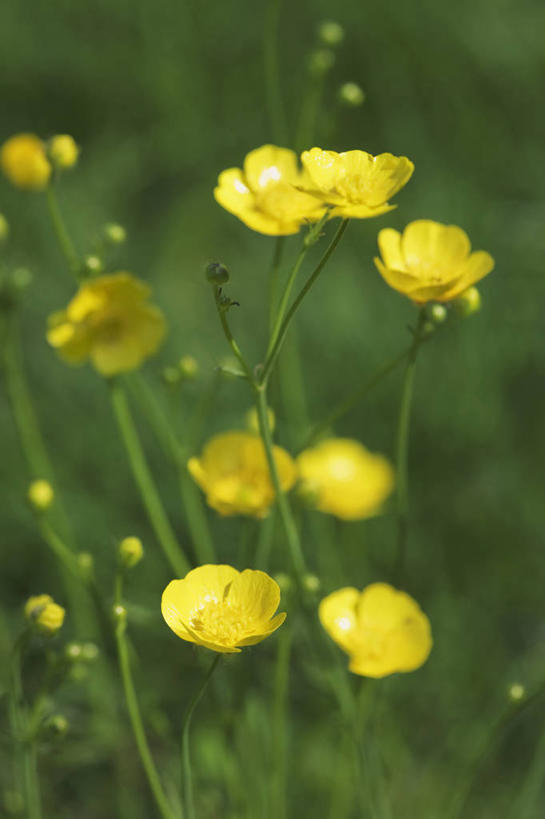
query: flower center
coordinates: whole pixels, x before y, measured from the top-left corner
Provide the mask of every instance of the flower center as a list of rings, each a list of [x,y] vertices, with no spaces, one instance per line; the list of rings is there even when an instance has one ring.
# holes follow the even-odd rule
[[[213,598],[206,602],[198,609],[194,611],[189,622],[189,627],[208,641],[227,646],[235,646],[247,631],[247,623],[239,606],[233,604],[228,600],[219,601]]]

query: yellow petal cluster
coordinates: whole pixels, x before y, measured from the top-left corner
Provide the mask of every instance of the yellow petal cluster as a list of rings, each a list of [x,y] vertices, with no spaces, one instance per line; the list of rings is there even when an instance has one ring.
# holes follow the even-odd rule
[[[52,636],[62,627],[64,621],[65,613],[64,608],[54,602],[53,598],[49,595],[43,594],[35,596],[29,598],[25,605],[24,611],[26,619],[38,628],[43,633]]]
[[[48,324],[47,340],[67,362],[77,364],[89,359],[98,372],[105,376],[110,376],[137,368],[142,362],[156,351],[165,334],[165,321],[160,309],[147,303],[151,291],[148,286],[127,272],[120,272],[114,274],[101,276],[84,283],[65,309],[50,316]]]
[[[192,570],[182,579],[170,581],[162,596],[161,609],[167,625],[182,639],[221,653],[237,653],[243,647],[258,643],[275,631],[285,621],[286,613],[275,614],[280,602],[280,589],[277,583],[264,572],[248,569],[241,572],[228,565],[213,565],[207,564]]]
[[[382,258],[375,258],[375,263],[380,273],[389,285],[420,305],[430,301],[447,302],[457,297],[490,272],[494,266],[494,258],[485,251],[471,252],[470,240],[464,230],[454,225],[446,225],[430,220],[416,220],[407,225],[402,233],[390,228],[381,230],[377,239]]]
[[[432,646],[431,627],[427,617],[413,598],[385,583],[375,583],[368,586],[361,592],[353,587],[340,588],[322,600],[319,607],[319,616],[323,627],[330,636],[350,657],[349,668],[353,673],[368,677],[379,678],[398,672],[407,672],[417,669],[428,659]]]
[[[317,509],[345,520],[352,520],[368,518],[379,513],[382,505],[392,490],[394,483],[394,471],[390,463],[384,456],[370,452],[356,440],[340,438],[326,440],[314,447],[303,451],[296,460],[303,492]]]
[[[22,189],[31,190],[44,190],[48,185],[52,170],[51,165],[47,158],[45,145],[41,139],[33,134],[22,133],[12,136],[2,146],[0,153],[0,164],[3,172],[13,185]]]
[[[275,498],[275,491],[271,480],[264,447],[261,438],[251,432],[239,431],[231,431],[214,436],[205,446],[200,457],[194,457],[189,460],[187,466],[192,477],[205,493],[208,504],[223,516],[242,515],[261,518],[266,516]],[[278,446],[274,446],[273,452],[282,487],[286,491],[292,487],[296,479],[296,469],[294,461],[288,453]]]
[[[250,152],[245,158],[243,168],[230,168],[220,173],[214,195],[218,203],[252,229],[263,234],[276,236],[294,234],[306,223],[318,220],[325,213],[324,203],[299,189],[304,182],[297,164],[297,157],[294,151],[272,145],[265,145]]]
[[[346,218],[368,218],[380,215],[395,208],[387,201],[400,190],[409,180],[414,170],[414,164],[406,157],[398,157],[386,152],[375,156],[361,150],[352,150],[340,153],[315,147],[302,153],[301,159],[306,175],[304,189],[333,207],[331,215]]]

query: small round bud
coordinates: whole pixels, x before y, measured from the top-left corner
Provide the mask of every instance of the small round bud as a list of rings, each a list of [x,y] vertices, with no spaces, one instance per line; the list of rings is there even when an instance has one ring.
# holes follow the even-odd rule
[[[65,614],[64,608],[54,602],[52,596],[44,594],[36,596],[30,597],[25,604],[24,611],[26,619],[38,629],[42,633],[46,635],[51,636],[57,633],[63,625]]]
[[[207,279],[211,284],[220,285],[227,283],[229,280],[229,273],[226,267],[222,263],[216,262],[211,262],[206,269],[206,275]]]
[[[285,594],[290,592],[293,588],[293,582],[291,578],[288,574],[282,572],[275,575],[274,578],[280,588],[281,592]]]
[[[318,28],[318,37],[321,43],[326,46],[333,47],[337,46],[343,41],[345,32],[342,26],[338,23],[334,21],[323,21]]]
[[[479,291],[476,287],[472,286],[455,299],[453,303],[458,314],[462,317],[467,317],[479,311],[481,307],[481,297]]]
[[[421,338],[429,338],[435,332],[436,328],[435,324],[431,321],[427,320],[421,325],[420,334]]]
[[[180,382],[182,377],[181,373],[178,367],[170,365],[163,368],[161,375],[163,382],[168,386],[174,386]]]
[[[80,150],[72,136],[68,135],[55,135],[49,142],[49,155],[55,166],[61,169],[67,169],[73,167],[77,162]]]
[[[508,693],[510,699],[514,702],[518,702],[524,698],[526,694],[525,687],[519,683],[515,683],[510,686]]]
[[[45,189],[48,185],[52,170],[51,165],[47,158],[43,141],[33,134],[17,134],[8,139],[3,145],[0,152],[0,165],[5,175],[13,185],[21,189],[37,191]]]
[[[315,76],[321,76],[325,74],[333,67],[335,60],[335,55],[330,49],[317,49],[310,54],[308,60],[308,69],[309,73]]]
[[[340,86],[338,93],[339,102],[348,107],[359,107],[365,102],[365,93],[361,87],[354,82],[347,82]]]
[[[194,357],[190,355],[184,355],[179,362],[179,370],[184,380],[193,380],[197,377],[199,369],[198,363]]]
[[[433,324],[438,325],[444,323],[448,315],[448,311],[444,305],[435,303],[429,306],[428,312],[428,316],[430,320]]]
[[[54,499],[54,491],[51,485],[48,481],[41,479],[32,482],[28,488],[27,497],[32,507],[37,511],[45,511],[50,507]]]
[[[77,555],[77,561],[80,572],[83,577],[87,579],[92,577],[94,568],[94,559],[91,553],[85,552],[79,552]]]
[[[120,623],[125,623],[127,616],[127,609],[122,605],[118,604],[113,606],[112,611],[112,615],[115,622]]]
[[[121,244],[126,241],[126,231],[124,227],[116,223],[109,223],[104,226],[103,232],[104,238],[108,243],[115,245]]]
[[[101,259],[96,255],[92,254],[85,257],[83,264],[83,268],[82,273],[85,276],[91,276],[96,275],[102,272],[103,268],[103,263]]]
[[[57,737],[63,736],[67,733],[69,726],[68,720],[62,714],[55,714],[48,718],[43,725],[44,730],[51,735]]]
[[[12,285],[16,290],[21,291],[25,290],[32,282],[33,276],[30,270],[24,267],[18,267],[13,270],[10,277]]]
[[[64,651],[65,657],[68,661],[73,662],[81,659],[82,651],[83,649],[82,644],[74,641],[66,644]]]
[[[133,568],[142,558],[144,553],[142,544],[139,538],[130,535],[122,540],[119,545],[119,557],[122,565],[127,568]]]
[[[315,593],[319,591],[321,587],[321,582],[317,575],[311,574],[305,574],[303,578],[303,585],[306,590],[312,593]]]
[[[81,647],[81,659],[89,663],[95,662],[98,658],[100,653],[98,647],[95,643],[89,642],[85,642]]]
[[[247,429],[259,435],[260,431],[258,414],[255,407],[251,407],[246,413],[245,417]],[[275,425],[275,412],[269,407],[267,410],[268,421],[271,432],[274,431]]]
[[[9,227],[8,223],[6,219],[2,213],[0,213],[0,243],[7,239],[9,232]]]

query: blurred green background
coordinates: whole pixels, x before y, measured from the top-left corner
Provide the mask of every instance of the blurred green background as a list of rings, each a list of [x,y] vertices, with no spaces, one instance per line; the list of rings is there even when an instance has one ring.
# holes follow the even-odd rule
[[[406,155],[416,163],[414,178],[396,198],[398,210],[376,219],[350,223],[345,239],[300,312],[297,330],[308,416],[318,422],[340,397],[406,344],[415,308],[385,285],[372,264],[378,229],[425,217],[459,225],[496,259],[496,269],[480,286],[484,309],[470,320],[448,327],[423,349],[418,365],[410,452],[411,530],[406,586],[431,617],[436,647],[423,670],[384,681],[372,731],[385,787],[395,819],[436,818],[483,734],[507,704],[507,689],[515,681],[532,690],[545,679],[543,520],[543,466],[545,455],[544,303],[545,185],[543,90],[545,5],[537,0],[420,0],[338,0],[333,16],[347,31],[326,81],[314,144],[337,150],[355,148]],[[230,295],[241,303],[231,323],[248,357],[257,364],[265,346],[267,275],[275,241],[252,232],[213,202],[212,190],[221,169],[240,164],[248,150],[271,141],[262,58],[267,3],[155,0],[5,1],[0,5],[2,140],[16,132],[71,133],[82,147],[80,164],[62,179],[60,200],[80,253],[92,251],[94,238],[107,220],[123,223],[130,237],[109,265],[148,279],[171,327],[166,345],[145,369],[162,402],[169,400],[158,373],[185,353],[198,358],[201,380],[184,389],[177,424],[228,353],[202,271],[209,260],[220,259],[231,269]],[[22,308],[24,346],[32,392],[80,548],[93,552],[106,598],[110,593],[115,542],[127,534],[139,534],[147,545],[146,566],[135,570],[129,586],[137,624],[132,630],[140,659],[136,672],[160,765],[171,766],[181,714],[206,662],[165,629],[157,603],[170,576],[141,507],[110,412],[106,387],[89,367],[67,370],[43,339],[46,315],[64,305],[74,292],[47,220],[44,197],[15,190],[0,180],[0,207],[12,229],[4,260],[8,267],[28,266],[35,276]],[[230,662],[197,720],[195,762],[205,796],[200,807],[202,817],[268,817],[259,775],[273,764],[266,720],[271,700],[274,648],[273,640]],[[111,737],[101,744],[87,733],[91,719],[80,692],[67,686],[61,703],[72,724],[71,736],[43,758],[45,816],[154,816],[121,707],[112,765]],[[62,602],[63,586],[24,501],[28,477],[4,392],[0,401],[3,546],[1,648],[4,655],[20,621],[20,607],[29,594],[49,591]],[[305,673],[306,658],[295,651],[291,675],[290,814],[325,816],[324,800],[337,771],[341,734],[333,700]],[[545,702],[538,700],[510,722],[483,763],[463,816],[523,819],[517,801],[545,727]],[[361,587],[374,580],[391,580],[395,522],[388,514],[370,522],[320,528],[331,532],[344,569],[341,582]],[[280,25],[281,77],[292,133],[306,83],[305,67],[320,21],[332,18],[331,3],[301,0],[283,7]],[[336,425],[335,431],[392,456],[401,381],[398,371]],[[213,432],[240,426],[251,398],[241,381],[223,381],[198,446]],[[144,423],[140,425],[150,460],[180,538],[188,542],[174,475]],[[218,520],[210,514],[221,559],[242,568],[241,531],[251,544],[256,532],[239,519]],[[304,546],[310,567],[320,575],[325,593],[340,583],[325,574],[314,523],[306,521]],[[301,439],[277,388],[278,443],[296,448]],[[357,81],[367,93],[362,108],[345,109],[336,102],[337,88],[345,81]],[[271,570],[285,570],[288,559],[278,530]],[[536,819],[545,813],[545,792],[542,787],[526,819]],[[288,239],[284,267],[296,256],[300,237]]]

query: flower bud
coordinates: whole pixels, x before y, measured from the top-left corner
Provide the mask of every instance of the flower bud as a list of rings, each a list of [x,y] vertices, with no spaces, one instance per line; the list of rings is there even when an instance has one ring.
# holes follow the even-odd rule
[[[121,244],[126,241],[126,231],[124,227],[116,223],[109,223],[104,226],[103,232],[104,238],[108,243],[115,245]]]
[[[174,386],[180,382],[182,377],[181,373],[178,367],[170,365],[163,368],[161,375],[163,381],[165,385],[170,386]]]
[[[81,574],[84,579],[89,579],[93,576],[94,566],[94,558],[90,553],[86,552],[79,552],[77,555],[77,561],[79,569]]]
[[[74,641],[69,643],[65,645],[64,653],[66,660],[72,662],[77,661],[81,659],[82,651],[82,644]]]
[[[455,299],[453,303],[458,314],[462,317],[467,317],[479,311],[481,307],[481,297],[479,291],[476,287],[472,286]]]
[[[72,136],[68,135],[55,135],[49,142],[49,155],[55,166],[61,169],[67,169],[73,167],[77,162],[80,150]]]
[[[4,241],[8,237],[9,233],[9,227],[8,223],[6,219],[2,213],[0,213],[0,243]]]
[[[246,413],[245,417],[247,429],[259,435],[260,431],[258,414],[255,407],[251,407]],[[275,412],[269,407],[267,410],[268,421],[271,432],[274,431],[275,425]]]
[[[227,283],[229,280],[229,273],[226,267],[222,263],[216,262],[211,262],[206,269],[206,275],[207,279],[211,284],[220,285]]]
[[[525,687],[519,683],[515,683],[510,686],[508,693],[510,699],[514,702],[518,702],[524,698],[526,694]]]
[[[337,95],[340,103],[347,106],[349,108],[357,108],[365,102],[365,92],[356,82],[345,82],[338,90]]]
[[[126,568],[133,568],[142,558],[144,553],[142,544],[139,538],[130,535],[122,540],[119,545],[119,556],[121,564]]]
[[[195,358],[189,354],[181,358],[178,365],[181,374],[184,380],[193,380],[197,377],[199,368],[198,364]]]
[[[119,624],[125,624],[127,617],[127,609],[122,605],[118,604],[113,606],[112,611],[112,615],[115,622]]]
[[[54,491],[51,485],[48,481],[41,479],[32,482],[28,488],[27,497],[34,510],[41,512],[45,511],[52,505],[54,498]]]
[[[56,714],[49,717],[43,724],[43,729],[52,736],[59,737],[63,736],[67,733],[69,726],[68,720],[62,714]]]
[[[46,188],[49,182],[52,168],[47,158],[43,141],[33,134],[17,134],[8,139],[3,145],[0,152],[0,165],[5,175],[13,185],[21,189],[38,191]]]
[[[24,291],[32,282],[33,276],[30,270],[24,267],[18,267],[13,270],[10,277],[11,283],[17,291]]]
[[[308,592],[315,593],[319,591],[321,587],[321,582],[318,576],[309,573],[304,575],[303,580],[303,586]]]
[[[428,306],[427,312],[429,320],[435,325],[442,324],[446,319],[448,315],[448,312],[445,306],[441,304],[436,303]]]
[[[36,596],[30,597],[25,604],[24,611],[26,619],[38,629],[42,633],[51,636],[57,633],[63,625],[65,614],[64,608],[54,602],[52,596],[44,594]]]
[[[322,76],[328,72],[333,67],[335,60],[335,55],[331,50],[323,48],[313,51],[309,56],[307,65],[309,73],[314,76]]]
[[[83,276],[93,276],[98,274],[102,272],[103,268],[103,263],[101,259],[96,255],[92,254],[86,256],[83,262],[83,266],[82,273]]]
[[[331,47],[334,47],[340,44],[344,38],[344,29],[340,24],[334,21],[324,21],[319,25],[318,32],[318,38],[323,45]]]

